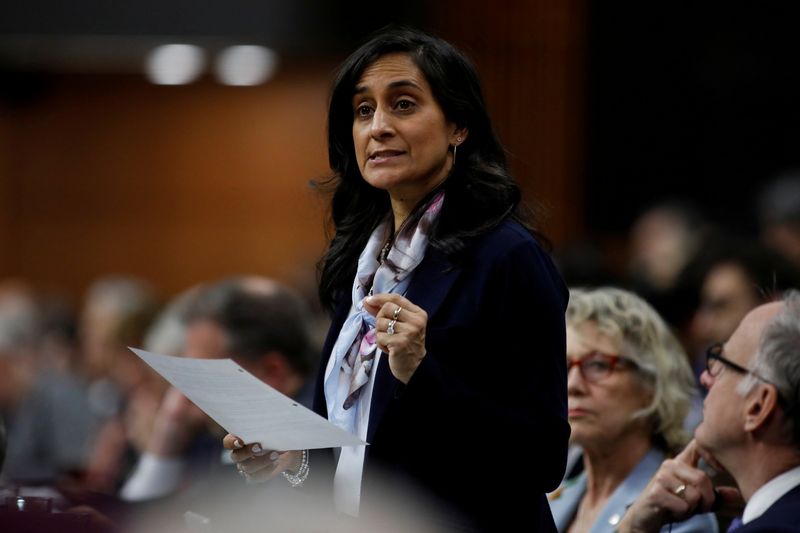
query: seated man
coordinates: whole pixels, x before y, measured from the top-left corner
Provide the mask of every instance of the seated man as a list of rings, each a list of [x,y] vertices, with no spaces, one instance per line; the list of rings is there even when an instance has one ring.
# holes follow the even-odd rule
[[[711,348],[707,355],[707,367],[700,379],[709,392],[704,403],[704,420],[695,432],[695,438],[679,456],[664,463],[642,494],[630,508],[617,529],[621,532],[657,531],[666,523],[685,520],[693,514],[707,512],[717,505],[740,497],[747,503],[737,533],[762,532],[800,532],[800,355],[800,293],[791,291],[783,301],[766,304],[756,308],[747,315],[726,343]],[[727,470],[739,486],[739,490],[721,487],[715,491],[709,476],[697,466],[701,457],[714,467]]]
[[[205,358],[231,357],[244,368],[278,391],[307,405],[310,401],[310,387],[304,386],[315,350],[308,329],[309,320],[307,307],[297,294],[266,278],[245,277],[225,280],[210,287],[200,294],[187,312],[184,355],[188,357]],[[121,498],[127,501],[143,501],[168,496],[187,484],[187,475],[210,475],[221,463],[219,458],[228,459],[221,446],[221,437],[225,432],[173,387],[165,395],[155,420],[147,451],[140,459],[133,474],[122,489]]]

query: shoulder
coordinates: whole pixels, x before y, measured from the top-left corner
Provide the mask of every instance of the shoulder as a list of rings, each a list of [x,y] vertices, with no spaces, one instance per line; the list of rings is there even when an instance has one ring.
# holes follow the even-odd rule
[[[517,221],[507,219],[485,234],[473,240],[465,254],[469,261],[473,262],[477,268],[489,270],[506,267],[512,270],[519,269],[531,274],[540,271],[549,275],[557,275],[557,270],[549,254],[529,231]]]
[[[797,486],[779,499],[768,508],[762,515],[751,522],[742,526],[738,531],[747,532],[753,531],[766,532],[800,532],[800,524],[797,520],[797,510],[800,505],[800,486]]]
[[[521,246],[527,246],[532,247],[545,253],[532,234],[521,224],[513,219],[507,218],[491,230],[475,240],[474,246],[479,249],[484,250],[494,250],[499,253],[507,252]]]
[[[572,479],[563,481],[560,487],[547,496],[551,511],[559,530],[564,530],[575,513],[576,509],[586,490],[586,484],[585,473],[582,473]]]

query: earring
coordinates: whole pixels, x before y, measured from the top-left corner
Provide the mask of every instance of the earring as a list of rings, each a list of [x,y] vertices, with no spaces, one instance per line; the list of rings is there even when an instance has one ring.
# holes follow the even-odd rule
[[[456,159],[457,148],[458,146],[462,141],[462,137],[458,136],[460,137],[457,137],[457,145],[456,143],[453,147],[453,165],[455,165]]]

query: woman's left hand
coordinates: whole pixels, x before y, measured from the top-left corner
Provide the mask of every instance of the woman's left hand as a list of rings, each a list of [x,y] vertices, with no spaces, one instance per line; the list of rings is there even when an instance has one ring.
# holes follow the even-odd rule
[[[364,303],[365,309],[376,318],[376,341],[378,348],[389,356],[389,363],[392,374],[400,381],[406,385],[426,354],[425,338],[428,315],[424,310],[398,294],[378,294],[365,298]]]

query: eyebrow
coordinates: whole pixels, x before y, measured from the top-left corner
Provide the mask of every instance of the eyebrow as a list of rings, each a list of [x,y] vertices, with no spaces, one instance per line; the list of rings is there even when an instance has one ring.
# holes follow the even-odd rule
[[[415,88],[418,90],[422,90],[421,86],[417,83],[412,80],[408,79],[404,79],[400,80],[394,81],[388,84],[387,88],[392,89],[403,87],[410,87]],[[354,94],[360,94],[368,91],[368,87],[362,85],[355,87]]]

